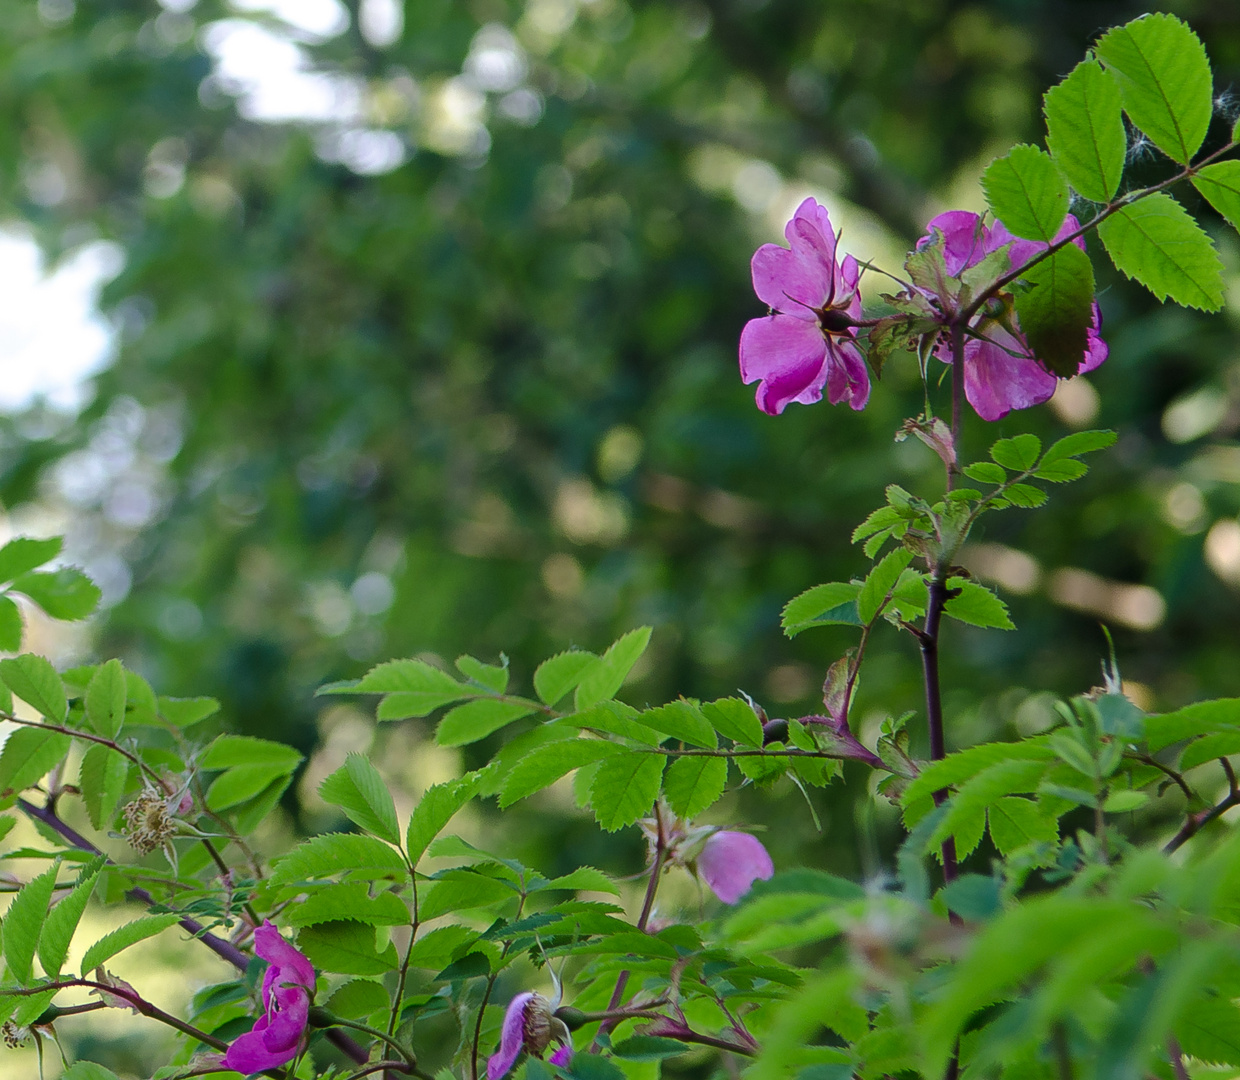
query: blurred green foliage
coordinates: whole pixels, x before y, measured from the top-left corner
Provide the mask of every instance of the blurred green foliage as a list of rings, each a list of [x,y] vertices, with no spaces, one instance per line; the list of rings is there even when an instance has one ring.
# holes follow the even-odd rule
[[[732,0],[419,0],[406,4],[400,37],[384,44],[352,3],[343,32],[299,46],[314,67],[348,79],[360,112],[345,124],[255,122],[211,66],[220,20],[242,17],[282,34],[278,19],[211,1],[45,0],[0,7],[0,202],[55,254],[98,236],[123,245],[127,264],[103,295],[120,343],[91,405],[71,424],[40,407],[3,423],[0,495],[10,508],[37,499],[68,505],[78,543],[123,556],[132,586],[99,624],[99,654],[121,654],[167,694],[215,694],[231,727],[313,749],[320,737],[313,688],[394,655],[508,655],[521,690],[538,660],[571,644],[597,649],[638,623],[655,625],[650,662],[625,692],[636,703],[749,691],[775,715],[812,712],[823,674],[851,640],[835,629],[784,640],[777,622],[784,601],[817,581],[847,579],[866,565],[847,537],[892,481],[933,492],[941,470],[929,450],[891,435],[923,402],[912,359],[894,359],[863,415],[821,404],[764,417],[736,375],[736,343],[744,321],[762,311],[749,286],[748,259],[805,193],[817,192],[864,245],[898,258],[937,210],[979,200],[976,177],[993,155],[1041,134],[1040,97],[1104,28],[1145,10],[1135,3]],[[1100,605],[1111,612],[1122,668],[1161,707],[1240,691],[1235,652],[1240,571],[1240,377],[1231,315],[1203,316],[1159,304],[1100,265],[1108,361],[1070,401],[990,426],[970,417],[964,453],[976,459],[995,436],[1031,428],[1050,440],[1074,425],[1116,427],[1121,443],[1035,517],[1015,509],[987,523],[988,562],[1019,628],[1009,634],[952,627],[944,650],[950,745],[1047,720],[1036,691],[1077,692],[1098,679]],[[873,643],[856,715],[865,719],[921,706],[916,648],[888,632]],[[1166,4],[1202,34],[1223,87],[1240,71],[1240,20],[1223,5]],[[1092,614],[1062,606],[1093,580],[1053,575],[1063,566],[1155,589],[1162,599],[1096,586]],[[576,839],[600,845],[593,827],[568,815],[559,834],[525,836],[547,863]],[[821,858],[846,871],[867,863],[851,832],[829,824]],[[115,511],[123,485],[141,484],[157,505],[150,521]],[[93,489],[65,481],[102,459],[113,463]],[[1240,249],[1217,222],[1231,281],[1240,273]],[[773,847],[814,842],[808,826],[780,830]],[[1225,135],[1233,105],[1223,100],[1209,139]],[[396,144],[404,164],[369,175]]]

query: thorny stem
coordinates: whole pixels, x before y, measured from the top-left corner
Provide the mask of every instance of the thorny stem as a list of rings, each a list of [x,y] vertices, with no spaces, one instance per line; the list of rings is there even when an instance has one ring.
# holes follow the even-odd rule
[[[1159,761],[1151,755],[1141,754],[1128,755],[1145,764],[1160,770],[1177,784],[1190,804],[1194,800],[1195,796],[1180,773]]]
[[[951,326],[952,372],[951,428],[954,461],[947,469],[947,490],[950,491],[959,472],[962,455],[962,432],[964,408],[964,327],[966,323],[956,322]]]
[[[406,864],[412,885],[411,915],[412,919],[409,942],[399,972],[397,987],[388,1027],[388,1036],[395,1032],[400,1014],[410,961],[419,926],[416,870],[406,856]]]
[[[249,958],[232,943],[209,932],[195,919],[183,915],[178,920],[180,926],[222,958],[243,973],[247,970]],[[96,855],[104,855],[99,849],[56,815],[52,810],[38,807],[19,797],[16,804],[27,816],[37,819],[59,834],[75,848]],[[326,1037],[352,1060],[360,1064],[366,1062],[368,1054],[358,1043],[341,1030],[329,1030]],[[135,885],[127,891],[126,896],[148,906],[155,906],[157,902],[149,892]],[[109,860],[107,865],[116,865]]]
[[[678,1032],[672,1037],[681,1042],[693,1043],[711,1047],[748,1057],[755,1057],[758,1052],[758,1048],[743,1045],[723,1038],[686,1030],[682,1032]]]
[[[652,912],[659,881],[662,875],[667,849],[667,845],[663,819],[660,806],[656,801],[654,808],[657,829],[656,833],[655,854],[652,863],[642,908],[637,924],[637,931],[645,933]],[[630,977],[630,971],[624,970],[618,977],[607,1011],[614,1012],[619,1008]],[[597,1049],[599,1037],[613,1029],[619,1021],[619,1017],[603,1021],[591,1046],[591,1053]]]
[[[1167,1049],[1175,1075],[1178,1080],[1190,1080],[1190,1075],[1186,1067],[1180,1045],[1174,1036],[1169,1036],[1167,1040]]]
[[[43,720],[27,720],[8,713],[0,713],[0,719],[20,726],[35,727],[91,742],[105,746],[122,755],[135,765],[168,795],[172,794],[168,784],[138,756],[122,747],[115,740],[81,730],[47,722]]]
[[[1177,850],[1203,827],[1230,809],[1240,804],[1240,790],[1233,788],[1226,797],[1213,807],[1195,814],[1189,814],[1181,828],[1163,848],[1164,854],[1170,854]]]
[[[360,1022],[342,1018],[330,1013],[324,1014],[311,1014],[322,1020],[322,1027],[329,1028],[335,1026],[346,1027],[369,1035],[382,1042],[395,1051],[411,1066],[416,1067],[416,1057],[389,1034]]]
[[[478,1080],[478,1058],[482,1024],[484,1015],[499,972],[493,971],[488,978],[482,1000],[479,1006],[472,1045],[471,1058],[471,1072],[472,1080]],[[519,920],[522,914],[527,895],[524,890],[524,882],[522,878],[522,890],[514,921]],[[505,944],[501,953],[501,960],[506,957],[514,942],[510,940]]]

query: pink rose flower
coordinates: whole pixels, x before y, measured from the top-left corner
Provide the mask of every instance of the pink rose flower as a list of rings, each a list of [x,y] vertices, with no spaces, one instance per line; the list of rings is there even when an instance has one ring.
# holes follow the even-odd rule
[[[965,397],[980,416],[987,421],[999,420],[1014,409],[1022,409],[1043,403],[1053,395],[1058,379],[1034,357],[1013,314],[1011,324],[1015,333],[982,312],[973,320],[972,329],[982,337],[967,337],[964,346]],[[948,272],[954,277],[1008,243],[1011,268],[1021,267],[1049,244],[1015,238],[998,220],[992,228],[982,224],[979,215],[965,211],[951,211],[937,216],[929,224],[929,233],[918,242],[919,249],[932,242],[935,231],[942,233],[945,241],[944,254]],[[1106,359],[1109,350],[1099,334],[1101,315],[1096,302],[1078,374],[1094,370]],[[1055,239],[1059,239],[1078,229],[1078,221],[1069,214]],[[951,363],[950,345],[942,340],[936,349],[936,357],[945,362]],[[1073,242],[1084,251],[1084,241],[1080,238]]]
[[[572,1057],[570,1034],[565,1024],[553,1014],[551,1002],[536,992],[523,992],[514,997],[506,1010],[501,1029],[500,1047],[489,1059],[487,1065],[487,1080],[501,1080],[514,1066],[523,1050],[540,1058],[553,1040],[563,1043],[551,1056],[552,1065],[566,1065]]]
[[[269,962],[262,986],[262,997],[265,1011],[250,1031],[234,1040],[223,1059],[228,1068],[247,1075],[282,1066],[296,1057],[301,1048],[308,1017],[310,1001],[315,987],[314,969],[310,961],[293,946],[285,941],[273,923],[266,921],[255,931],[255,953]]]
[[[707,839],[696,861],[697,870],[717,897],[726,904],[734,904],[750,890],[755,880],[768,880],[774,875],[774,867],[770,856],[760,841],[750,834],[732,831],[717,831]]]
[[[835,258],[836,240],[826,209],[809,197],[798,208],[784,231],[791,249],[768,243],[759,248],[751,261],[754,291],[771,309],[770,315],[748,321],[740,339],[740,370],[745,384],[760,380],[755,402],[763,411],[776,416],[791,402],[810,404],[822,399],[824,387],[831,404],[847,401],[855,411],[865,408],[871,385],[864,357],[856,341],[855,321],[861,317],[857,261],[849,255],[838,266]]]

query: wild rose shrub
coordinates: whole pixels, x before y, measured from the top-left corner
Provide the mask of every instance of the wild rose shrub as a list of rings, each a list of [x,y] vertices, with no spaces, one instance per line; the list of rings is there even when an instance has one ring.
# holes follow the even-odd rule
[[[966,402],[985,420],[1045,402],[1057,384],[1108,359],[1084,237],[1094,232],[1117,268],[1165,300],[1216,311],[1224,297],[1220,256],[1175,193],[1195,191],[1232,223],[1240,223],[1238,136],[1215,125],[1209,63],[1195,34],[1172,16],[1152,15],[1111,31],[1045,100],[1048,150],[1019,145],[984,173],[989,216],[953,211],[934,218],[887,293],[839,244],[825,208],[808,199],[787,226],[788,247],[765,245],[753,258],[755,292],[768,307],[741,334],[740,369],[767,413],[821,400],[864,408],[886,362],[917,362],[926,385],[927,411],[903,425],[944,463],[943,489],[917,494],[895,485],[853,536],[873,565],[853,581],[818,584],[787,604],[782,624],[790,636],[827,624],[855,628],[858,645],[826,668],[822,714],[773,718],[750,699],[682,700],[639,711],[615,698],[648,643],[649,628],[630,631],[601,655],[572,650],[546,660],[527,687],[510,688],[507,668],[460,657],[456,673],[398,658],[324,694],[377,695],[377,721],[422,723],[442,709],[434,734],[441,746],[498,745],[487,765],[428,790],[404,822],[373,763],[354,754],[319,789],[357,828],[313,837],[264,865],[246,842],[285,791],[302,759],[293,748],[241,735],[194,739],[214,702],[163,698],[117,661],[58,673],[35,654],[0,661],[5,713],[21,726],[0,752],[1,831],[23,814],[37,823],[48,870],[21,885],[3,920],[5,1042],[46,1041],[88,1009],[128,1008],[181,1033],[182,1049],[160,1078],[249,1069],[276,1076],[432,1075],[419,1059],[431,1030],[454,1029],[458,1048],[438,1078],[653,1080],[663,1060],[694,1052],[703,1067],[763,1080],[906,1076],[1107,1077],[1230,1075],[1240,1061],[1240,839],[1218,822],[1240,799],[1232,757],[1240,752],[1240,700],[1205,701],[1165,715],[1146,715],[1124,696],[1114,656],[1100,686],[1059,705],[1060,725],[1041,735],[947,753],[938,661],[944,618],[1000,631],[1012,626],[1003,602],[956,565],[957,553],[983,514],[1034,509],[1115,440],[1112,432],[1077,432],[1045,448],[1032,433],[998,440],[983,460],[961,441]],[[831,785],[849,759],[877,773],[871,797],[897,802],[908,832],[886,876],[862,884],[798,866],[775,866],[760,839],[709,812],[728,786]],[[579,806],[608,831],[640,827],[648,843],[640,914],[582,894],[620,895],[617,883],[588,865],[557,879],[451,835],[451,818],[475,798],[510,806],[571,774]],[[173,1016],[107,970],[112,958],[147,937],[190,933],[235,971],[196,995],[188,1016]],[[872,748],[851,730],[850,705],[872,634],[905,634],[924,662],[925,716],[889,718]],[[42,571],[57,544],[19,539],[0,550],[0,580],[61,618],[86,615],[95,596],[80,574]],[[65,964],[85,908],[125,896],[151,911],[90,945],[78,971]],[[657,891],[668,873],[694,873],[706,884],[700,911],[656,914]],[[1150,188],[1124,189],[1127,147],[1138,139],[1164,155],[1165,177]],[[134,857],[111,862],[60,813],[79,799],[93,831],[125,835]],[[19,610],[0,596],[0,646],[20,648]],[[1170,807],[1180,824],[1157,843],[1140,839]],[[926,723],[930,759],[911,757],[909,727]],[[72,1080],[110,1079],[103,1065],[73,1063]],[[73,741],[85,750],[76,777],[61,768]],[[11,694],[42,718],[13,717]],[[427,855],[454,862],[430,873]]]

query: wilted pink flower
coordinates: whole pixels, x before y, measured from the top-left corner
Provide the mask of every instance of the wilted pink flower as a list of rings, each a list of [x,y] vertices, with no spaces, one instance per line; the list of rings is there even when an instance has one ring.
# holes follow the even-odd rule
[[[698,872],[718,898],[725,903],[734,904],[749,891],[755,880],[767,880],[773,876],[774,868],[770,855],[760,841],[750,834],[733,831],[717,831],[708,838],[696,860]]]
[[[278,1067],[292,1060],[299,1052],[307,1023],[310,1001],[315,985],[314,967],[307,958],[283,939],[278,930],[269,920],[255,930],[255,953],[269,962],[262,986],[264,1012],[249,1033],[239,1036],[229,1047],[224,1059],[228,1068],[247,1075]]]
[[[552,1054],[551,1063],[558,1065],[566,1065],[573,1055],[567,1025],[553,1014],[551,1002],[536,992],[523,992],[512,999],[506,1011],[502,1025],[500,1047],[489,1059],[487,1065],[488,1080],[499,1080],[511,1070],[523,1050],[540,1058],[554,1039],[564,1044]]]
[[[1058,379],[1035,359],[1012,314],[1010,329],[982,312],[974,321],[971,328],[979,336],[966,338],[964,349],[965,397],[982,418],[989,421],[999,420],[1013,409],[1022,409],[1043,403],[1053,395]],[[954,276],[981,261],[987,255],[1010,243],[1009,257],[1012,268],[1021,267],[1049,244],[1015,238],[1000,221],[987,228],[975,212],[951,211],[938,215],[929,224],[929,233],[918,242],[919,249],[932,242],[935,232],[943,234],[947,271]],[[1096,302],[1079,373],[1092,371],[1106,359],[1109,350],[1099,335],[1101,316]],[[1069,214],[1055,239],[1059,240],[1078,228],[1078,221]],[[948,344],[942,341],[935,352],[941,361],[951,362]],[[1073,241],[1084,250],[1082,238]]]
[[[798,208],[784,231],[791,249],[772,244],[762,245],[752,259],[752,275],[755,292],[771,309],[771,315],[748,321],[740,339],[740,369],[745,384],[761,379],[755,398],[759,409],[776,416],[791,402],[810,404],[821,400],[825,387],[830,404],[847,401],[855,411],[865,408],[871,387],[864,357],[857,343],[855,322],[861,316],[857,261],[849,255],[838,266],[835,258],[836,240],[826,209],[809,197]]]

